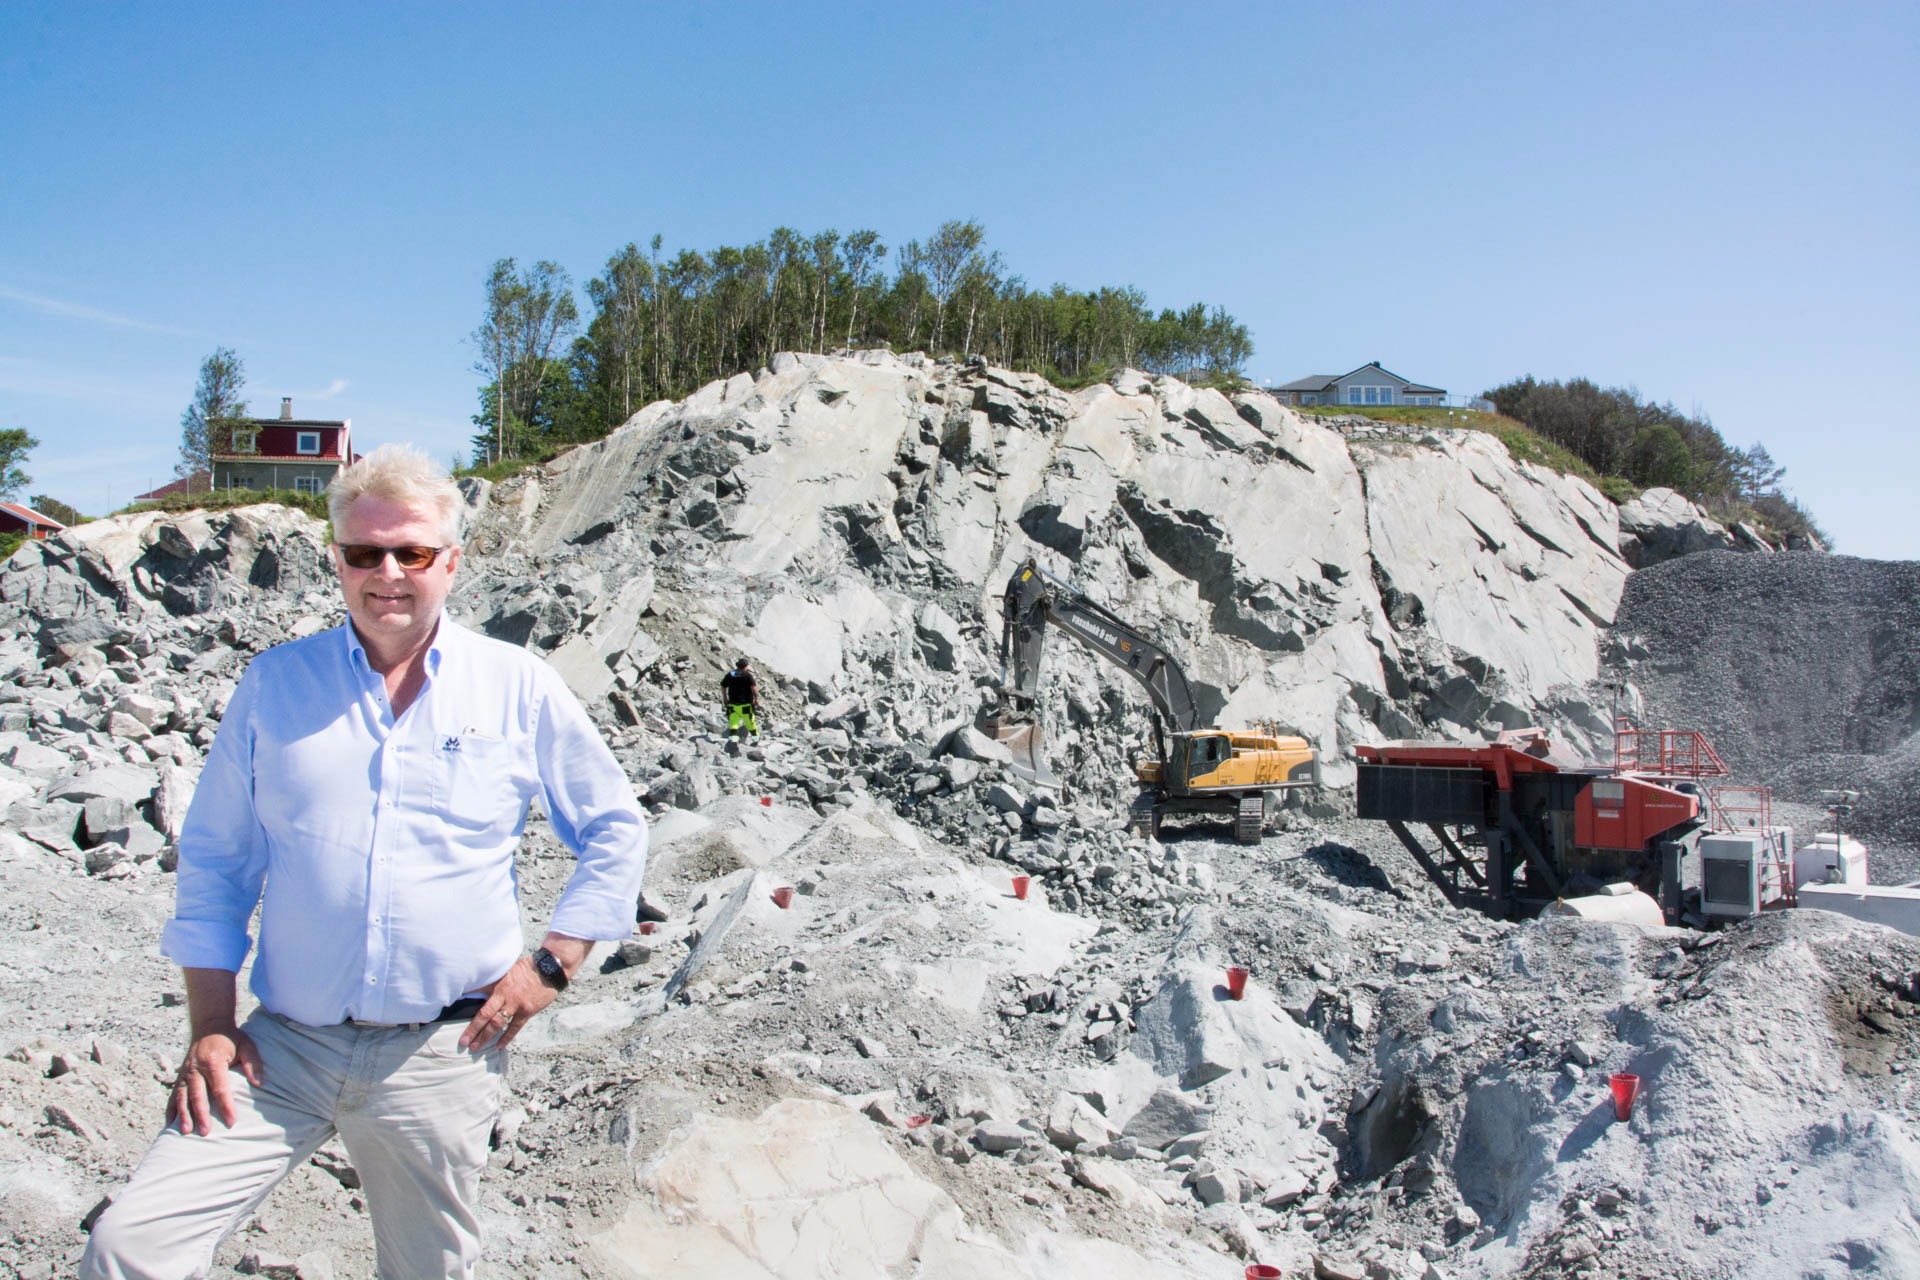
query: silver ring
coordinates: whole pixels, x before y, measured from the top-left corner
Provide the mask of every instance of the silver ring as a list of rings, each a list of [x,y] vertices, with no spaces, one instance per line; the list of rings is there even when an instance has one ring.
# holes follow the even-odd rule
[[[512,1022],[512,1015],[505,1011],[500,1011],[496,1016],[498,1022],[504,1025]]]

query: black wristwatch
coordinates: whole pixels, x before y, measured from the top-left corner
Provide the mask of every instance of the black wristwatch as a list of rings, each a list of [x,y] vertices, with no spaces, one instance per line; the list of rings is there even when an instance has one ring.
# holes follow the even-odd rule
[[[546,947],[539,947],[532,954],[531,959],[537,973],[544,982],[556,991],[564,991],[569,984],[570,979],[563,964]]]

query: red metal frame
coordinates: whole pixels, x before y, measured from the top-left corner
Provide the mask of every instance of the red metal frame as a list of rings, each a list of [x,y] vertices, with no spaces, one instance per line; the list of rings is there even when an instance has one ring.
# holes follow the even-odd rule
[[[1767,831],[1773,826],[1770,788],[1750,786],[1718,786],[1710,789],[1711,814],[1716,829],[1728,832]],[[1770,861],[1775,868],[1782,895],[1779,905],[1792,906],[1797,903],[1793,879],[1792,848],[1781,848]]]
[[[1619,717],[1615,724],[1614,770],[1618,773],[1631,773],[1657,777],[1698,779],[1730,776],[1731,771],[1716,753],[1704,733],[1696,730],[1645,730],[1637,728],[1626,717]]]

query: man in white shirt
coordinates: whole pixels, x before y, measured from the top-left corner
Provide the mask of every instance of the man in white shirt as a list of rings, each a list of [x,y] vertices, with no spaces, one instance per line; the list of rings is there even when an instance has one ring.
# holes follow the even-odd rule
[[[90,1279],[204,1275],[220,1242],[323,1142],[338,1132],[363,1183],[382,1278],[470,1277],[480,1251],[476,1190],[505,1086],[506,1046],[567,984],[594,942],[630,932],[644,864],[647,832],[630,784],[578,701],[537,656],[462,629],[442,614],[460,559],[461,495],[420,452],[388,445],[341,472],[328,494],[348,623],[258,655],[229,701],[180,839],[176,907],[161,948],[184,968],[192,1039],[169,1101],[168,1125],[94,1230],[79,1274]],[[524,954],[512,859],[535,795],[578,860],[540,949]],[[235,986],[256,904],[262,919],[250,986],[260,1006],[240,1025]]]

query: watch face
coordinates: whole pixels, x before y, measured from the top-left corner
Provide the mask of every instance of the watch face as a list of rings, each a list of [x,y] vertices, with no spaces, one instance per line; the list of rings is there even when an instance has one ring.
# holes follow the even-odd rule
[[[564,968],[555,956],[543,949],[537,952],[533,957],[537,970],[545,980],[563,987],[568,980]]]

